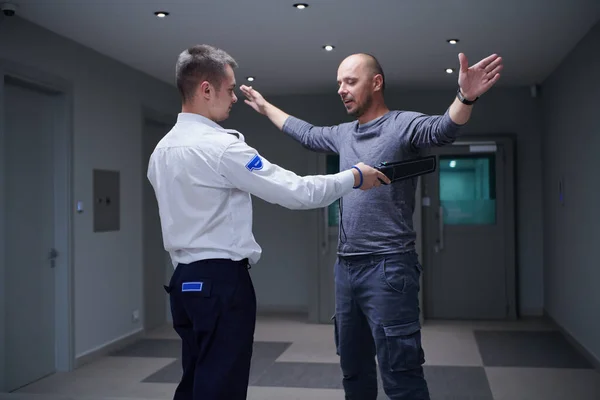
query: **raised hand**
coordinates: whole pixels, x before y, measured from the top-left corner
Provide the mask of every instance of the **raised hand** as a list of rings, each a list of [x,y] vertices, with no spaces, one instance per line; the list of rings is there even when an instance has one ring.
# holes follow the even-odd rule
[[[464,53],[458,54],[460,65],[460,70],[458,79],[458,83],[464,97],[468,100],[473,100],[488,91],[500,78],[500,71],[503,69],[502,58],[496,54],[491,55],[487,57],[470,67],[468,65],[468,61]]]
[[[256,111],[264,115],[266,114],[266,106],[267,102],[266,101],[261,94],[250,86],[242,85],[241,84],[240,89],[246,97],[245,103],[252,107]]]

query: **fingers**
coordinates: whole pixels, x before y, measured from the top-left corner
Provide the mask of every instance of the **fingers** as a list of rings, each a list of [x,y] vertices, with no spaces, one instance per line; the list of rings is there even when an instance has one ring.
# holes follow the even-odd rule
[[[242,85],[241,84],[240,89],[245,96],[250,99],[253,97],[252,92],[253,90],[251,86]]]
[[[492,61],[484,67],[484,70],[489,73],[495,69],[499,67],[502,67],[502,61],[503,61],[501,57],[498,57]]]
[[[499,56],[497,54],[493,54],[479,61],[475,66],[485,69],[493,62],[498,59],[499,59]]]
[[[378,180],[377,182],[383,181],[382,182],[385,184],[390,184],[391,182],[389,178],[386,175],[379,171],[377,171],[377,176]]]
[[[503,65],[498,65],[493,69],[487,72],[486,77],[487,79],[491,79],[492,78],[496,75],[500,73],[503,68]]]
[[[486,82],[484,87],[485,91],[489,90],[500,78],[501,74],[497,74],[494,76]]]
[[[466,55],[463,53],[459,53],[458,58],[459,56],[460,70],[463,72],[467,72],[468,70],[468,61]]]
[[[386,175],[379,171],[373,168],[369,167],[366,171],[363,172],[365,179],[363,185],[361,189],[365,191],[374,188],[379,187],[382,185],[386,185],[391,183],[390,179]]]

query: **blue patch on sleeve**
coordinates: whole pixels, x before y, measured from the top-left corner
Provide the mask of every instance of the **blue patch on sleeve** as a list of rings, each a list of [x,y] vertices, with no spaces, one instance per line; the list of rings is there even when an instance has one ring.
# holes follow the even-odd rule
[[[203,282],[185,282],[183,283],[182,284],[182,292],[190,291],[201,292],[203,288]]]
[[[257,170],[261,170],[263,167],[263,163],[261,158],[257,155],[256,155],[246,164],[246,168],[250,171]]]

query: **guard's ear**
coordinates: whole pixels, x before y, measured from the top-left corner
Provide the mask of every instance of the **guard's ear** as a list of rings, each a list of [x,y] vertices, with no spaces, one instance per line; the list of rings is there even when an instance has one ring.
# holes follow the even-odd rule
[[[209,98],[213,89],[211,84],[207,81],[202,81],[204,82],[201,82],[198,89],[198,93],[207,99]]]

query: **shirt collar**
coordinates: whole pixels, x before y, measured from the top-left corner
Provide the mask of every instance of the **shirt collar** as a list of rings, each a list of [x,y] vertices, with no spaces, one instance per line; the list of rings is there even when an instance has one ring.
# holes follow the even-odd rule
[[[215,128],[223,130],[224,128],[217,123],[199,114],[192,113],[188,113],[180,112],[178,116],[177,122],[197,122]]]
[[[215,122],[199,114],[191,113],[185,113],[183,112],[178,114],[177,122],[195,122],[200,123],[205,125],[222,131],[233,135],[242,141],[245,141],[245,136],[236,130],[223,128],[222,126]]]

